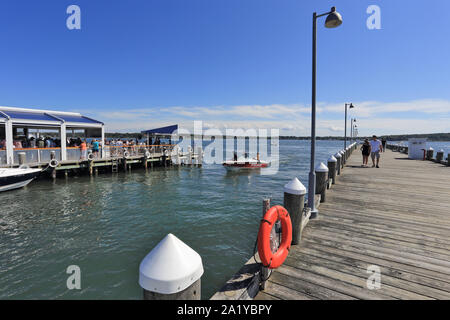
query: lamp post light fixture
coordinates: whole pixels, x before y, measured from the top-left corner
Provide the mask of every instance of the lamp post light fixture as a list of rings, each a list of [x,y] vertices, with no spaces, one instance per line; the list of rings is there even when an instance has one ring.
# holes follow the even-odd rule
[[[347,107],[351,108],[350,109],[354,108],[354,105],[351,103],[345,103],[345,121],[344,144],[344,149],[346,149],[347,139]]]
[[[336,7],[332,7],[330,12],[318,15],[315,11],[313,14],[313,39],[312,70],[312,106],[311,129],[311,153],[310,166],[308,190],[308,205],[311,210],[311,219],[317,218],[318,212],[315,206],[315,191],[316,185],[315,164],[316,122],[316,81],[317,35],[317,19],[323,16],[327,16],[325,23],[325,28],[336,28],[342,24],[342,16],[336,11]]]

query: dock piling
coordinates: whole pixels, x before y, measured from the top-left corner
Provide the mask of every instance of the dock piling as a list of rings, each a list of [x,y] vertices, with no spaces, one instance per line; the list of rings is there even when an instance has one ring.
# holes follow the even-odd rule
[[[441,163],[442,159],[443,161],[444,155],[444,150],[441,149],[438,153],[437,151],[436,157],[436,161],[437,163]]]
[[[335,184],[336,176],[337,159],[333,156],[331,156],[328,160],[327,162],[329,171],[329,178],[332,182],[332,184]]]
[[[139,269],[139,283],[143,290],[143,296],[144,300],[200,300],[201,296],[201,277],[204,271],[201,257],[198,253],[172,234],[168,234],[141,262]]]
[[[426,152],[426,159],[431,161],[433,157],[434,153],[434,150],[431,146]]]
[[[344,166],[346,162],[345,153],[342,149],[340,152],[340,153],[342,157],[341,160],[341,170],[344,169]]]
[[[323,163],[321,163],[315,168],[316,178],[316,187],[315,194],[320,194],[321,198],[320,202],[322,203],[326,201],[326,197],[327,183],[329,171],[328,167]]]
[[[202,165],[203,155],[203,151],[201,146],[200,145],[197,149],[197,164],[200,168]]]
[[[52,179],[56,179],[57,174],[56,173],[56,168],[57,164],[53,167],[52,168],[51,175]],[[53,160],[57,160],[55,158],[56,156],[55,151],[51,151],[50,154],[50,162],[51,164]]]
[[[306,192],[306,189],[302,183],[296,178],[295,178],[284,186],[284,207],[288,212],[291,218],[292,224],[292,245],[296,245],[300,243],[302,230],[301,229],[304,207],[304,200]]]
[[[26,153],[24,152],[20,152],[18,153],[19,161],[19,165],[21,165],[26,163]]]
[[[336,174],[339,175],[341,174],[341,168],[342,156],[340,152],[339,152],[334,155],[334,156],[336,159],[337,160],[336,165]]]

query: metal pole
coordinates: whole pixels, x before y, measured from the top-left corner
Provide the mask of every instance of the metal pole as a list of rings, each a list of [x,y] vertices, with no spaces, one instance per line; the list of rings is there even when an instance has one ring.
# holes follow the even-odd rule
[[[351,118],[351,122],[350,135],[350,144],[353,140],[353,118]]]
[[[318,212],[315,206],[315,193],[316,185],[315,166],[315,146],[316,138],[315,134],[316,116],[316,44],[317,14],[315,11],[313,14],[313,46],[312,69],[312,106],[311,129],[311,152],[310,167],[308,189],[308,206],[311,210],[311,219],[317,218]]]
[[[345,105],[345,129],[344,144],[344,149],[346,148],[347,134],[347,102]]]

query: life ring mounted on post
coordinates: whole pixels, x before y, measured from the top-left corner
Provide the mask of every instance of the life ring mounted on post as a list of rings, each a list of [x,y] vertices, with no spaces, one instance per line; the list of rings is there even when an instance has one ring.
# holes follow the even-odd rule
[[[49,166],[52,168],[56,168],[59,164],[58,160],[54,159],[53,159],[49,162]]]
[[[262,263],[266,267],[270,269],[275,269],[282,265],[288,255],[292,240],[292,223],[288,212],[283,206],[274,206],[268,210],[262,219],[258,234],[258,253]],[[277,220],[281,220],[282,234],[282,238],[281,243],[277,251],[274,254],[271,249],[270,237],[272,229],[277,221]]]

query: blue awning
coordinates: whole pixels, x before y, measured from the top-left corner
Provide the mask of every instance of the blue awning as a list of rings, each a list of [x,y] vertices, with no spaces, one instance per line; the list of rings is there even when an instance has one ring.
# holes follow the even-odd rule
[[[64,123],[67,125],[79,126],[83,124],[90,125],[96,125],[100,126],[104,124],[101,122],[82,115],[78,113],[67,113],[54,111],[36,110],[16,108],[4,107],[0,107],[0,118],[3,122],[4,119],[11,119],[15,123],[19,123],[23,122],[32,125],[54,125],[58,126]]]
[[[103,124],[102,122],[83,116],[72,116],[70,115],[50,114],[65,121],[66,122],[88,123],[91,124]]]
[[[60,122],[55,118],[51,116],[44,113],[34,113],[28,112],[12,111],[6,110],[8,111],[1,111],[4,113],[12,119],[15,120],[28,120],[43,121]]]
[[[178,130],[178,125],[171,125],[173,126],[168,126],[154,129],[143,131],[141,132],[144,134],[171,134],[175,131]]]

